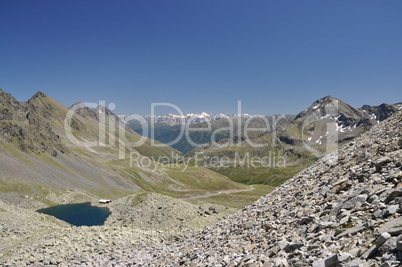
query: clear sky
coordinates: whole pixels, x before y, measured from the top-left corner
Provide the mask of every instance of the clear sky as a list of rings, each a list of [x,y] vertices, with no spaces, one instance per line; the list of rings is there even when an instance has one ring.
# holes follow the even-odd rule
[[[68,106],[77,101],[95,102],[103,100],[117,104],[117,114],[149,114],[151,102],[169,102],[182,108],[185,113],[206,111],[236,113],[237,99],[243,102],[243,112],[254,114],[298,113],[317,99],[330,94],[357,107],[367,104],[393,103],[402,101],[402,1],[340,0],[333,1],[287,0],[242,1],[232,0],[159,0],[121,0],[117,1],[91,0],[1,0],[0,5],[0,87],[23,102],[40,90]]]

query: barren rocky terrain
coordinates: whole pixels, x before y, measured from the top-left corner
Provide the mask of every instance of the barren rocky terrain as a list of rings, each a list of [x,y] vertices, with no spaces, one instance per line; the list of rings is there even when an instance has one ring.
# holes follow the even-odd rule
[[[94,256],[111,255],[119,261],[130,258],[132,255],[125,253],[134,247],[150,247],[168,242],[179,241],[188,238],[208,225],[212,225],[235,210],[221,206],[202,203],[198,206],[184,201],[153,193],[142,193],[117,200],[108,206],[112,212],[104,225],[88,227],[87,226],[75,227],[49,216],[20,208],[14,210],[0,202],[0,224],[1,234],[0,239],[7,242],[0,242],[0,264],[5,266],[38,265],[74,265],[85,263]]]

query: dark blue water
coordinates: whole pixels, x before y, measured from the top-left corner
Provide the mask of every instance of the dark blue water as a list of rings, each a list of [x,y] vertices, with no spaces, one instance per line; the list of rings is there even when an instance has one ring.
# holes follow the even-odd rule
[[[107,207],[101,207],[91,206],[90,202],[85,203],[73,204],[60,205],[42,209],[37,210],[37,212],[42,213],[53,216],[70,224],[77,226],[89,226],[102,225],[111,213]]]

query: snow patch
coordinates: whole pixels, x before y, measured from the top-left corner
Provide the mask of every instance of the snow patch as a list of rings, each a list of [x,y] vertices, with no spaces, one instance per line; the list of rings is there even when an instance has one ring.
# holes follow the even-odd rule
[[[346,132],[344,131],[348,128],[343,127],[343,125],[336,123],[335,122],[336,130],[337,131],[342,132]]]
[[[311,108],[315,110],[317,109],[321,106],[320,105],[316,105]]]
[[[326,115],[321,117],[321,119],[329,118],[332,117],[328,114],[326,114]]]

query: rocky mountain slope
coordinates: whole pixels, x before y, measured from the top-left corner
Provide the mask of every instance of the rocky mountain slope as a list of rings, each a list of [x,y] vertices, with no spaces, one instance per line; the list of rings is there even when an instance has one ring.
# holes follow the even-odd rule
[[[237,213],[206,229],[195,237],[181,243],[149,249],[134,249],[125,252],[128,257],[123,261],[112,256],[91,255],[91,264],[95,265],[101,262],[113,263],[179,266],[210,266],[214,265],[229,266],[401,266],[402,259],[402,112],[398,112],[390,118],[374,127],[368,132],[357,138],[338,150],[324,157],[267,195]]]
[[[372,116],[374,115],[376,119],[380,120],[378,121],[383,121],[397,111],[402,109],[402,103],[397,103],[392,105],[384,103],[378,106],[374,106],[366,105],[362,106],[360,109],[366,112]]]
[[[0,90],[0,136],[2,143],[9,143],[14,145],[23,152],[32,152],[38,154],[47,152],[56,155],[58,151],[64,153],[65,149],[60,138],[52,129],[51,125],[46,120],[42,120],[40,115],[37,112],[36,106],[32,104],[36,99],[42,97],[41,93],[36,94],[27,102],[20,103],[13,97],[11,95]]]
[[[5,241],[0,243],[0,266],[22,266],[26,265],[41,266],[45,265],[72,266],[91,264],[87,259],[93,255],[113,255],[117,258],[122,259],[126,257],[125,250],[129,251],[133,247],[151,247],[163,243],[182,240],[201,230],[208,225],[212,225],[234,210],[223,206],[204,203],[194,205],[185,201],[153,193],[143,193],[118,199],[108,206],[112,213],[103,226],[75,227],[49,216],[24,209],[11,207],[0,201],[0,240]],[[96,266],[104,266],[108,264],[101,262]]]
[[[391,105],[384,104],[379,106],[365,106],[365,109],[357,109],[342,101],[331,96],[327,96],[314,102],[310,107],[300,113],[292,120],[283,124],[277,123],[278,127],[272,127],[265,131],[257,132],[254,136],[250,134],[248,143],[245,136],[236,137],[241,143],[223,139],[217,144],[211,144],[197,148],[191,152],[189,157],[201,152],[205,160],[215,156],[228,157],[234,162],[236,157],[242,159],[247,155],[260,157],[269,156],[276,159],[283,158],[286,166],[276,166],[274,161],[272,166],[282,168],[216,168],[212,167],[211,169],[231,178],[235,181],[249,184],[260,183],[277,186],[311,164],[315,160],[336,149],[342,144],[351,140],[365,132],[400,109],[401,105],[397,104]],[[270,122],[270,126],[276,125]]]

